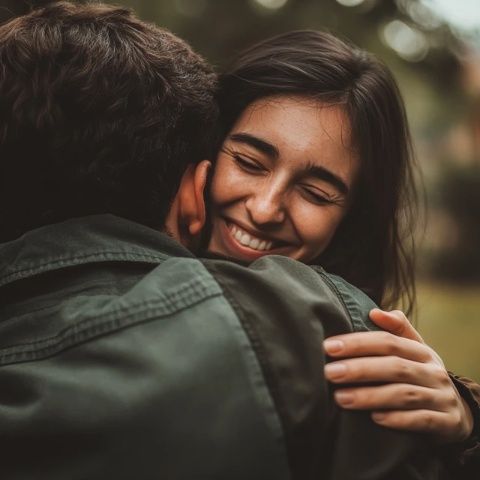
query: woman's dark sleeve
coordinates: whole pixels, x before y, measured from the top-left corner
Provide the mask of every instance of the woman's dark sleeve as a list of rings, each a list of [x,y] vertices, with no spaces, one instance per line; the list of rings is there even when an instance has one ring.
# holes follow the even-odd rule
[[[444,447],[447,454],[452,472],[456,478],[467,480],[480,477],[480,385],[468,378],[449,372],[452,381],[460,394],[471,410],[474,424],[472,432],[468,439],[461,443],[447,446]]]

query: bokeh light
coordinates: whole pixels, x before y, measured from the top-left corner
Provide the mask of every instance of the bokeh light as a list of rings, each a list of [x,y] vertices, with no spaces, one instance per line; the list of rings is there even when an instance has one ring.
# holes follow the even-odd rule
[[[286,5],[286,4],[288,0],[255,0],[255,2],[265,8],[273,10],[279,9]]]
[[[365,0],[337,0],[337,3],[347,7],[354,7],[364,3]]]
[[[395,51],[398,55],[406,60],[415,62],[423,59],[428,52],[429,46],[425,35],[420,31],[408,25],[400,20],[393,20],[386,25],[383,29],[383,39],[387,45]]]

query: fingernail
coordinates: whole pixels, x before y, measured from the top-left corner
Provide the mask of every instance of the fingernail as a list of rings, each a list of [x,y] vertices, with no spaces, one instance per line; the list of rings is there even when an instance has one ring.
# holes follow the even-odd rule
[[[325,349],[327,353],[335,353],[339,352],[344,348],[344,344],[342,341],[338,340],[325,340],[324,343],[324,349]]]
[[[325,367],[325,373],[327,377],[331,378],[335,378],[343,376],[346,373],[347,369],[345,365],[341,363],[330,363],[332,364],[327,364]]]
[[[376,421],[383,421],[385,419],[386,415],[384,413],[380,412],[374,412],[372,415],[373,420]]]
[[[354,398],[353,394],[346,392],[338,391],[334,393],[334,394],[336,401],[343,406],[348,406],[348,405],[353,403]]]

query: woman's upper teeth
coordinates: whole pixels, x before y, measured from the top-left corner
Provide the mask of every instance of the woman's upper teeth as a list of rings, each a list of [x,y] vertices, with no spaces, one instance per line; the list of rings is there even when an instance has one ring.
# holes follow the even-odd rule
[[[273,243],[272,241],[263,240],[253,236],[234,225],[230,225],[230,230],[233,236],[237,241],[243,245],[253,249],[261,251],[266,250],[271,250]]]

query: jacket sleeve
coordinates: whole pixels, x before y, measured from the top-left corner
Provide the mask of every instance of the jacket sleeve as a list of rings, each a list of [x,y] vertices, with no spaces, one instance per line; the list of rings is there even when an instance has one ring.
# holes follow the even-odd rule
[[[367,412],[352,412],[339,409],[333,400],[332,387],[326,380],[323,371],[326,360],[322,347],[322,340],[331,335],[372,328],[368,322],[368,311],[373,305],[365,295],[339,279],[332,279],[328,276],[287,258],[269,256],[256,261],[247,269],[228,262],[206,262],[206,267],[220,284],[226,297],[237,313],[255,351],[271,394],[283,428],[289,464],[294,479],[303,480],[325,478],[336,480],[429,480],[448,478],[435,452],[421,436],[387,429],[374,424]]]
[[[451,379],[458,391],[469,407],[472,413],[474,423],[472,432],[469,438],[465,441],[459,444],[449,445],[444,448],[445,457],[449,464],[450,469],[455,478],[467,480],[478,477],[480,470],[480,385],[470,379],[449,372]]]

